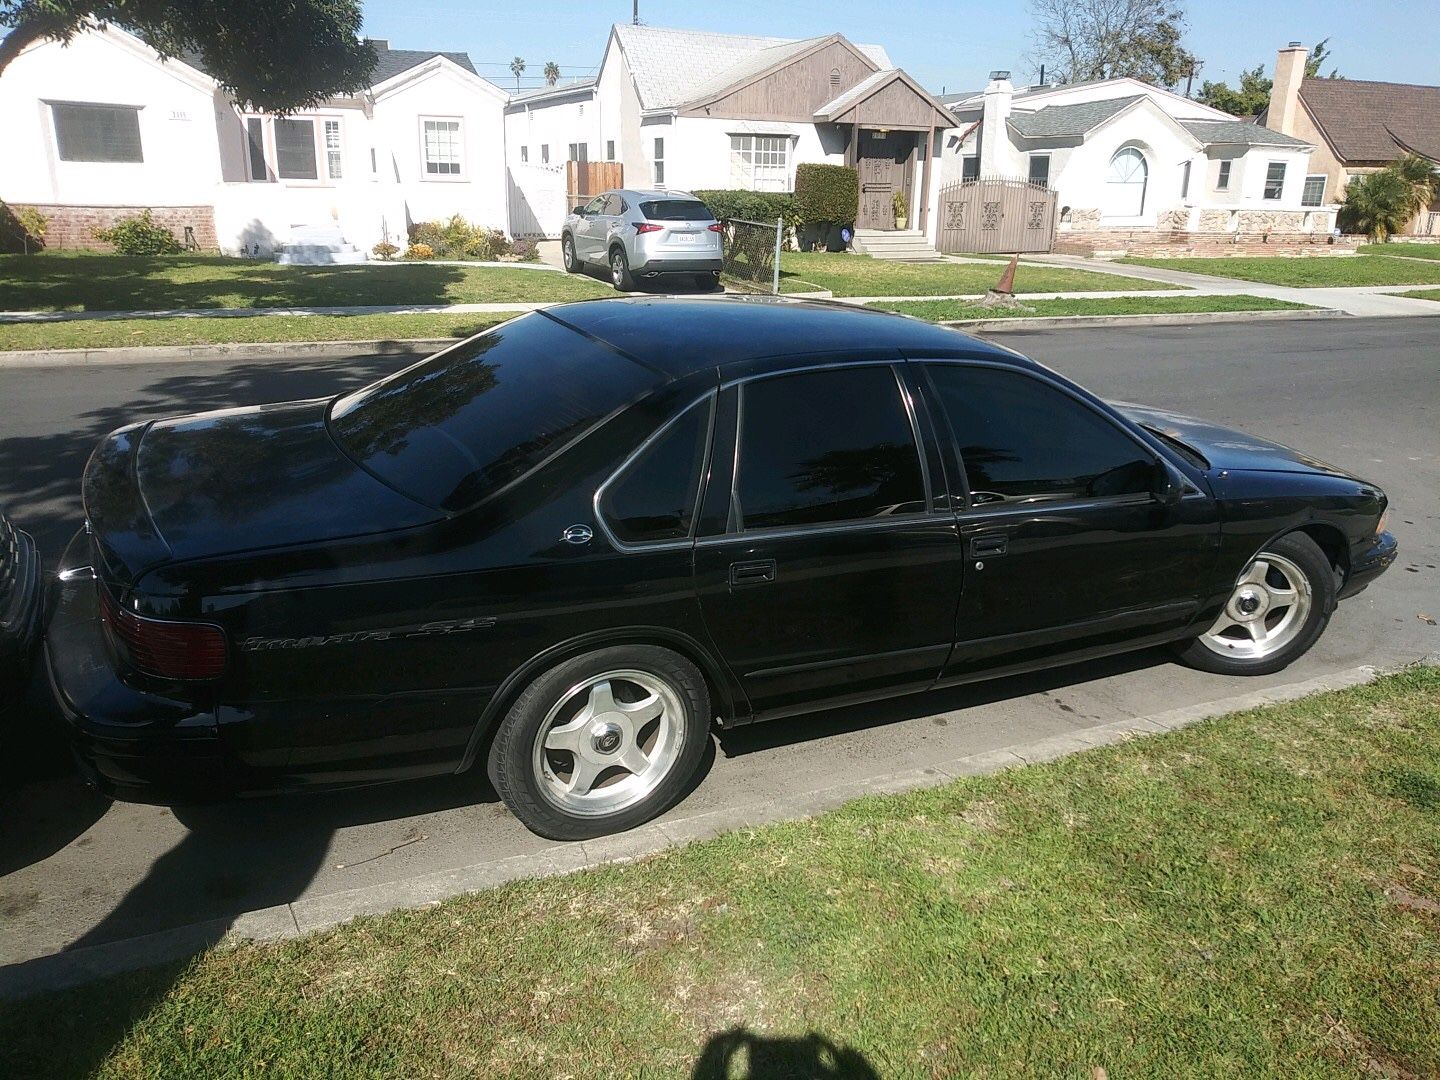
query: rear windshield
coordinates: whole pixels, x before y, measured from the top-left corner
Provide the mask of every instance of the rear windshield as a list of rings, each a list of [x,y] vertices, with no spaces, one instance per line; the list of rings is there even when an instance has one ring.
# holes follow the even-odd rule
[[[640,202],[640,210],[646,219],[656,221],[713,221],[714,217],[704,203],[696,200],[676,199],[665,199]]]
[[[424,504],[450,511],[465,510],[503,489],[630,402],[639,398],[662,381],[654,372],[535,312],[507,323],[366,388],[337,399],[331,410],[331,428],[346,453],[389,485]]]

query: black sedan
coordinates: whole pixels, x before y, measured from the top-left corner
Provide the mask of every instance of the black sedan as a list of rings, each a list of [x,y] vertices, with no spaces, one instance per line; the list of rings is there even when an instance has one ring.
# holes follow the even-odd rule
[[[4,513],[0,510],[0,721],[15,708],[25,691],[34,652],[40,636],[43,602],[41,561],[33,541],[28,534],[15,528]]]
[[[123,427],[101,442],[83,476],[86,526],[67,551],[45,656],[78,755],[96,785],[121,799],[168,801],[454,773],[482,761],[502,797],[527,826],[551,838],[584,838],[638,825],[677,799],[697,768],[709,730],[1168,643],[1192,666],[1239,675],[1276,672],[1315,644],[1340,599],[1360,591],[1396,558],[1378,487],[1285,447],[1180,416],[1105,402],[1018,353],[916,320],[836,305],[733,298],[634,298],[579,303],[521,316],[364,389],[338,397],[202,414]]]

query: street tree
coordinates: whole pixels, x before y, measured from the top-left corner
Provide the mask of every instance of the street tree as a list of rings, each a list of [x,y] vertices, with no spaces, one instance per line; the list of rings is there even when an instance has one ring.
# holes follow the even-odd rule
[[[508,67],[515,78],[517,91],[520,89],[520,79],[527,66],[523,57],[515,56]]]
[[[362,19],[359,0],[248,0],[244,5],[223,0],[0,0],[0,28],[8,31],[0,46],[0,74],[27,46],[47,39],[66,43],[93,26],[113,23],[133,33],[165,58],[191,57],[243,107],[283,113],[315,105],[330,97],[367,87],[377,58],[373,47],[359,36]]]
[[[1171,88],[1193,71],[1198,61],[1181,45],[1186,23],[1183,8],[1169,0],[1031,0],[1033,51],[1033,66],[1045,66],[1047,81],[1072,82],[1123,77],[1132,77]]]
[[[543,73],[545,81],[547,85],[552,86],[556,85],[561,74],[560,67],[554,60],[546,62]]]

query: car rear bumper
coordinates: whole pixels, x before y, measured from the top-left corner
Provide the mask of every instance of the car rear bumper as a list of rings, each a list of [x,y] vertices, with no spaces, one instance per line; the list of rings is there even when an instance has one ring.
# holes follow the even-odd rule
[[[630,267],[633,276],[647,277],[675,273],[703,273],[718,276],[722,269],[723,263],[719,254],[712,257],[667,257],[653,254],[642,265]]]
[[[1352,550],[1350,571],[1345,583],[1339,594],[1340,599],[1351,597],[1362,591],[1395,562],[1398,556],[1398,544],[1392,533],[1384,532],[1369,540],[1359,551]]]
[[[44,603],[44,591],[41,559],[32,538],[27,533],[16,531],[14,535],[15,547],[14,567],[8,597],[0,607],[0,710],[24,692],[36,646],[40,636]]]

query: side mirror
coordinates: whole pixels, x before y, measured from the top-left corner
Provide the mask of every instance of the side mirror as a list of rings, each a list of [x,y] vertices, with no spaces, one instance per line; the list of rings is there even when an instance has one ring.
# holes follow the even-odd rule
[[[585,216],[586,210],[585,204],[581,204],[573,207],[572,209],[572,213],[578,216]]]
[[[1157,463],[1152,490],[1153,495],[1160,504],[1166,506],[1175,506],[1181,502],[1184,492],[1184,483],[1163,464]]]

